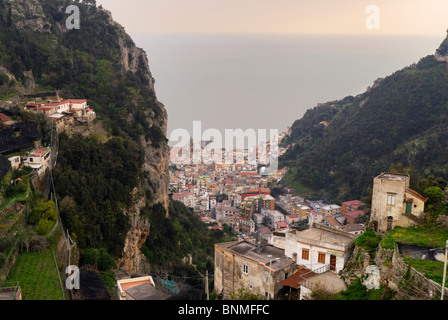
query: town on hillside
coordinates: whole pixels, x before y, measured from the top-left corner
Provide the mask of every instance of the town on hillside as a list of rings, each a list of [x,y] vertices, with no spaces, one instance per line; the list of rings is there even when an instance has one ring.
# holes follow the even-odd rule
[[[231,299],[238,292],[245,291],[263,299],[281,299],[304,300],[311,299],[313,293],[319,288],[331,295],[346,290],[350,282],[344,268],[354,259],[355,241],[369,229],[385,234],[395,227],[410,227],[419,224],[419,219],[424,215],[426,198],[410,188],[410,175],[386,172],[375,177],[373,185],[372,204],[367,204],[357,199],[349,199],[339,204],[331,203],[318,199],[307,199],[296,193],[271,194],[272,187],[280,184],[289,168],[283,168],[265,175],[259,168],[242,164],[172,165],[170,172],[170,189],[173,199],[181,202],[199,216],[211,228],[225,230],[226,224],[237,236],[234,242],[215,243],[214,292],[224,299]],[[438,284],[433,293],[444,290]],[[379,277],[372,282],[379,286]],[[361,274],[366,270],[364,264]]]

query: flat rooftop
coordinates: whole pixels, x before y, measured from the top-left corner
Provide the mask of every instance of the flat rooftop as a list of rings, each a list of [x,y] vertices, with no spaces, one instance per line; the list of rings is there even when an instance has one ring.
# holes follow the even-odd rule
[[[259,248],[256,244],[245,241],[235,242],[231,243],[219,244],[217,245],[222,249],[226,249],[232,252],[251,260],[265,265],[272,268],[273,270],[277,271],[289,266],[293,263],[292,259],[286,257],[283,249],[278,248],[271,245],[261,245]]]
[[[352,234],[338,230],[333,228],[315,224],[313,227],[300,232],[296,233],[297,238],[307,241],[319,242],[337,245],[344,246],[352,242],[356,236]]]
[[[389,180],[396,181],[406,181],[410,176],[406,174],[402,174],[396,173],[385,172],[376,177],[376,178]]]

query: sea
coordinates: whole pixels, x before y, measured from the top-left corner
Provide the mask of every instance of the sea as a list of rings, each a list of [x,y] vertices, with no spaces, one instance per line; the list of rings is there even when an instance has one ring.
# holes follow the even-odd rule
[[[192,133],[194,121],[200,122],[202,130],[216,129],[223,133],[227,129],[260,129],[284,131],[304,115],[307,110],[319,104],[363,93],[376,79],[386,77],[403,68],[418,62],[421,58],[435,53],[446,35],[431,36],[328,35],[267,34],[130,34],[137,46],[146,50],[158,99],[164,104],[168,114],[168,137],[173,145],[171,134],[174,129],[184,129]]]

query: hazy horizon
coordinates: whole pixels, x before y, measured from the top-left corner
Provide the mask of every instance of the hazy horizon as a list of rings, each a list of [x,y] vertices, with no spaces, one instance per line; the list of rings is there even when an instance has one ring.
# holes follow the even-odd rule
[[[225,34],[165,34],[131,34],[137,46],[142,47],[147,53],[158,99],[164,104],[168,114],[168,139],[172,130],[182,128],[191,132],[193,121],[202,121],[202,129],[215,128],[224,132],[224,129],[278,129],[281,133],[308,110],[320,103],[341,99],[347,96],[361,94],[379,78],[385,77],[402,68],[417,62],[426,55],[433,54],[444,38],[432,36],[390,36],[321,35]]]
[[[377,0],[373,2],[365,0],[321,0],[312,2],[303,0],[130,0],[97,0],[97,4],[110,11],[113,17],[148,55],[151,70],[156,82],[156,94],[168,111],[168,136],[173,129],[181,128],[191,130],[193,121],[203,121],[202,128],[231,129],[273,129],[284,130],[303,115],[306,110],[318,104],[362,93],[378,78],[387,76],[429,54],[433,54],[445,37],[448,26],[445,14],[448,10],[448,0],[433,0],[429,3],[418,0]]]

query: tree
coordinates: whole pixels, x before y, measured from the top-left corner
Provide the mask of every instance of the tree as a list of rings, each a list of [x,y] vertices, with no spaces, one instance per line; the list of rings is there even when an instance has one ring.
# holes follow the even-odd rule
[[[54,221],[49,220],[44,218],[40,219],[37,225],[36,230],[40,235],[44,235],[48,233],[50,231],[54,224]]]
[[[232,301],[233,300],[262,300],[261,296],[258,294],[253,293],[248,290],[245,288],[239,288],[235,294],[235,292],[230,295]]]
[[[427,198],[427,204],[430,205],[437,205],[445,201],[445,195],[444,191],[441,188],[434,186],[424,189],[423,196]]]
[[[50,200],[46,202],[43,201],[38,203],[32,210],[30,214],[30,220],[29,218],[30,223],[34,225],[38,224],[39,221],[43,219],[45,220],[49,220],[50,222],[54,222],[58,219],[58,214],[55,203],[51,200]]]

